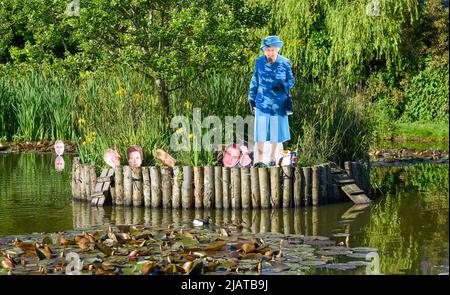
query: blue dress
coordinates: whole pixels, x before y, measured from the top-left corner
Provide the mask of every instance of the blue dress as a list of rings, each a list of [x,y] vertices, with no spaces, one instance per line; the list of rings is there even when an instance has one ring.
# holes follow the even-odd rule
[[[270,63],[265,55],[257,57],[255,64],[254,71],[251,81],[248,99],[251,105],[255,106],[256,110],[255,115],[255,127],[254,134],[256,142],[269,141],[273,143],[284,142],[290,140],[290,134],[288,118],[285,108],[285,102],[288,94],[295,82],[289,59],[282,56],[278,55],[274,63]]]

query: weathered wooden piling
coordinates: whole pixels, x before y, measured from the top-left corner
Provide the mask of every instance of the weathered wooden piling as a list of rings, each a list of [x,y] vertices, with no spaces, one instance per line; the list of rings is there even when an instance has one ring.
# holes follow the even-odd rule
[[[251,202],[252,208],[260,208],[261,203],[260,194],[259,175],[258,168],[254,167],[250,167],[251,187]]]
[[[131,169],[132,173],[132,183],[133,181],[132,190],[133,190],[132,197],[132,205],[136,207],[142,205],[143,201],[143,193],[142,176],[142,172],[140,167],[136,167]]]
[[[327,186],[326,184],[327,198],[327,203],[335,203],[334,198],[335,200],[333,188],[332,184],[331,167],[329,163],[325,163],[327,164],[324,164],[325,170],[326,180]]]
[[[270,167],[270,179],[271,195],[270,193],[271,207],[274,208],[280,208],[281,206],[281,198],[280,177],[280,168],[278,167]]]
[[[241,191],[242,205],[242,209],[250,209],[251,207],[252,202],[251,193],[251,177],[250,168],[248,167],[243,167],[240,172],[241,174]]]
[[[198,209],[203,208],[203,167],[194,167],[194,192],[195,208]]]
[[[149,167],[142,167],[141,171],[142,171],[143,192],[144,206],[146,207],[150,207],[151,205],[151,185],[150,176]]]
[[[161,207],[162,203],[161,181],[160,168],[152,165],[149,169],[150,173],[151,191],[151,207],[153,208],[157,208]]]
[[[231,207],[231,169],[227,167],[223,167],[222,169],[223,185],[223,209],[227,209]]]
[[[193,189],[194,191],[193,184],[193,168],[190,166],[183,166],[183,172],[182,193],[182,208],[184,209],[188,209],[193,207]]]
[[[162,197],[162,206],[165,210],[172,207],[172,169],[169,167],[161,167],[160,172],[161,170],[161,177]]]
[[[234,209],[241,209],[242,205],[241,187],[240,168],[236,167],[232,167],[234,168],[231,168],[231,208]]]
[[[123,172],[124,192],[123,205],[126,206],[131,206],[132,204],[133,187],[132,182],[132,171],[130,166],[123,166]]]
[[[214,190],[215,194],[214,199],[214,204],[216,209],[222,209],[223,207],[223,182],[222,171],[222,167],[218,166],[214,166]]]
[[[292,182],[293,174],[292,167],[290,166],[284,166],[280,169],[283,169],[283,189],[282,204],[283,208],[288,208],[291,206],[292,200],[291,195],[292,197],[292,188],[293,180]]]
[[[310,167],[303,167],[302,170],[303,170],[304,178],[303,188],[304,194],[304,198],[303,203],[304,201],[304,206],[306,206],[310,205],[312,197],[312,168]]]
[[[89,166],[89,170],[90,192],[89,198],[90,200],[90,196],[95,190],[97,176],[96,175],[96,170],[95,165],[91,165]]]
[[[321,192],[320,193],[319,204],[327,204],[328,202],[327,197],[328,199],[327,186],[327,182],[326,169],[324,165],[319,165],[320,173],[320,188]]]
[[[257,167],[258,171],[260,190],[261,208],[270,208],[270,184],[268,168],[260,167],[262,168],[258,168]]]
[[[296,168],[295,166],[294,179],[294,188],[293,192],[294,196],[294,206],[297,208],[301,206],[302,199],[304,198],[304,185],[303,187],[304,179],[303,170],[301,167],[297,166]]]
[[[116,166],[115,168],[114,166],[115,184],[115,199],[113,200],[113,204],[115,205],[122,206],[124,202],[124,182],[123,167],[121,166]]]
[[[174,166],[176,167],[173,167],[173,176],[172,197],[172,208],[176,209],[181,208],[181,197],[182,177],[182,167],[178,166]]]
[[[321,172],[318,166],[313,166],[312,169],[312,204],[313,206],[317,206],[319,204],[320,188],[320,181],[321,177],[320,176],[320,172]]]
[[[344,163],[345,172],[349,175],[350,179],[338,168],[332,163],[326,163],[310,167],[294,167],[289,166],[265,168],[247,167],[235,167],[231,168],[215,166],[195,167],[142,167],[133,169],[129,166],[118,166],[113,169],[104,169],[98,178],[95,172],[95,166],[87,164],[80,164],[79,159],[75,158],[72,165],[72,194],[74,200],[91,201],[91,206],[103,206],[104,201],[111,197],[113,206],[142,206],[157,208],[193,208],[216,209],[285,208],[332,203],[346,200],[348,196],[355,202],[359,202],[348,195],[352,192],[345,191],[347,197],[344,197],[342,184],[355,181],[355,185],[368,193],[370,189],[370,181],[369,177],[370,165],[359,161],[348,161]]]
[[[84,198],[82,198],[88,202],[92,201],[91,200],[91,192],[90,173],[90,165],[88,164],[84,164],[83,167],[83,178],[84,194]]]
[[[80,199],[80,184],[79,186],[80,180],[80,161],[79,157],[75,157],[73,158],[72,167],[72,193],[73,199],[78,200]]]
[[[212,166],[206,166],[204,169],[204,180],[203,187],[204,185],[203,202],[203,207],[208,209],[213,207],[214,203],[214,192],[215,194],[214,187],[214,167]]]

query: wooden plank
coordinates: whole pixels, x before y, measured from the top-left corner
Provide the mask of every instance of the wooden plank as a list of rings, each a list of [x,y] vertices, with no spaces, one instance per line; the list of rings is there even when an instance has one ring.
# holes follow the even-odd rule
[[[341,190],[356,204],[363,204],[370,203],[371,201],[364,193],[362,194],[353,194],[351,193],[355,191],[355,186],[358,187],[354,184],[350,185],[345,185],[341,187]]]

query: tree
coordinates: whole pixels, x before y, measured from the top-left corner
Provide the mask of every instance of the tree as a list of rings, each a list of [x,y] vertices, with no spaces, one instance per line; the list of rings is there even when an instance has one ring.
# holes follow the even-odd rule
[[[119,63],[125,64],[155,80],[165,117],[170,115],[169,92],[182,87],[209,69],[216,68],[222,69],[248,61],[243,53],[246,47],[255,45],[259,40],[250,34],[250,29],[263,26],[268,20],[269,8],[260,4],[249,5],[245,0],[137,0],[130,1],[109,0],[95,0],[81,4],[80,17],[80,31],[83,42],[79,45],[88,53],[100,54]]]

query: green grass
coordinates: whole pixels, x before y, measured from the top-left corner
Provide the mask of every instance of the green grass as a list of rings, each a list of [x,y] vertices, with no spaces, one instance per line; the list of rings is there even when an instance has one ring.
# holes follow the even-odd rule
[[[400,137],[406,140],[436,141],[449,141],[449,130],[448,123],[432,122],[415,122],[413,123],[398,123],[394,125],[393,132],[393,137]]]

